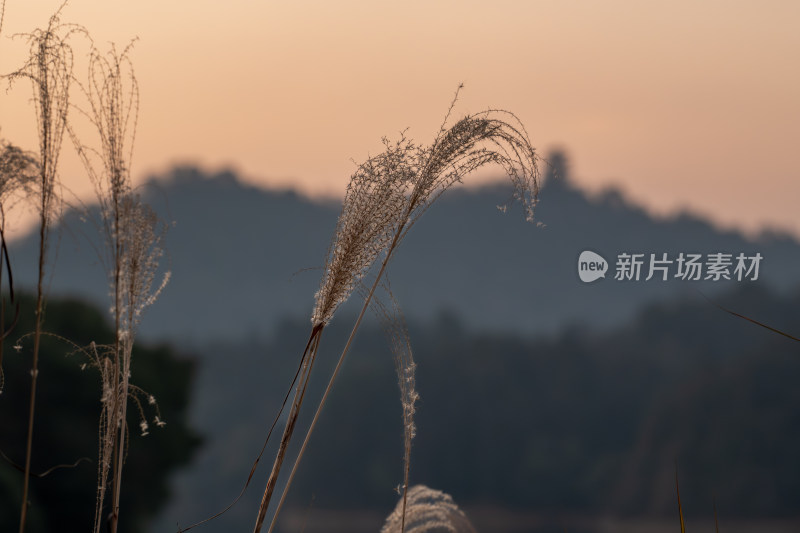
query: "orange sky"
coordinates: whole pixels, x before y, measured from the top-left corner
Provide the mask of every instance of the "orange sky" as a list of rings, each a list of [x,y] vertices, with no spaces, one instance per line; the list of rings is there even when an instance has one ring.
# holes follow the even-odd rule
[[[133,168],[138,181],[177,162],[197,162],[212,168],[233,166],[255,183],[296,187],[316,194],[341,195],[356,162],[380,150],[380,138],[406,128],[417,141],[431,140],[460,81],[466,85],[455,112],[461,114],[498,106],[515,112],[526,126],[535,145],[543,150],[558,146],[568,149],[576,181],[594,191],[612,183],[623,186],[633,198],[664,214],[683,206],[713,216],[719,223],[753,229],[766,225],[800,231],[800,167],[795,154],[800,131],[800,1],[670,1],[440,1],[315,0],[290,2],[230,0],[71,0],[62,18],[85,25],[98,43],[124,43],[139,36],[133,56],[141,89],[141,107]],[[48,0],[7,0],[5,24],[0,41],[0,72],[9,72],[21,65],[25,44],[9,36],[44,24],[60,3]],[[3,136],[31,149],[36,145],[29,87],[21,83],[0,96],[0,124]],[[70,145],[64,145],[62,173],[68,186],[80,195],[90,191]]]

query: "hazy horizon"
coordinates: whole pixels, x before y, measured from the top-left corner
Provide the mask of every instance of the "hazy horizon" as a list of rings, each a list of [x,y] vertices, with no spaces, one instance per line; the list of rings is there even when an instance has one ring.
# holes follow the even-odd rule
[[[642,209],[650,216],[659,220],[668,220],[678,216],[688,215],[708,222],[718,230],[739,232],[749,238],[755,238],[765,233],[785,234],[800,241],[800,229],[796,230],[768,225],[749,227],[733,223],[727,223],[714,217],[711,213],[695,209],[688,205],[680,206],[668,211],[659,210],[635,197],[630,192],[623,184],[613,182],[596,188],[588,187],[584,180],[577,179],[570,171],[565,178],[559,175],[559,179],[585,194],[590,198],[612,192],[620,195],[623,200],[631,205]],[[142,176],[137,181],[139,188],[173,178],[173,171],[180,168],[196,168],[204,175],[204,179],[214,178],[227,173],[231,174],[242,187],[254,187],[262,191],[279,193],[292,192],[316,203],[338,203],[343,197],[344,187],[339,195],[323,192],[310,191],[291,184],[274,183],[242,174],[240,169],[233,165],[222,165],[216,168],[205,166],[195,162],[188,161],[176,163],[168,168]],[[13,242],[26,237],[34,229],[37,219],[32,205],[26,206],[14,205],[11,209],[11,215],[6,215],[10,223],[6,229],[8,241]],[[498,171],[486,173],[474,180],[459,186],[473,190],[479,190],[484,187],[509,187],[508,180]],[[63,206],[66,210],[78,207],[78,201],[85,209],[95,204],[95,198],[89,194],[77,199],[71,190],[66,194],[73,197]],[[557,152],[566,155],[567,166],[571,169],[571,155],[569,151],[556,150],[544,154],[545,157]],[[546,193],[546,164],[543,164],[542,184]],[[546,195],[539,200],[548,202]]]
[[[62,21],[82,23],[102,48],[112,41],[122,46],[138,35],[132,56],[141,89],[141,107],[132,169],[135,181],[165,172],[178,162],[192,162],[209,169],[232,167],[250,183],[298,189],[314,196],[341,196],[356,163],[379,151],[381,136],[395,137],[404,127],[419,143],[432,140],[459,83],[465,83],[453,117],[491,107],[512,110],[528,128],[532,143],[544,153],[557,146],[570,151],[576,184],[592,192],[614,184],[652,211],[663,215],[684,209],[712,217],[717,224],[753,231],[766,226],[800,232],[800,182],[793,144],[800,135],[800,33],[794,31],[800,18],[800,3],[673,2],[668,5],[634,4],[617,0],[601,3],[523,2],[461,2],[378,4],[354,0],[332,4],[314,0],[287,5],[174,1],[107,2],[72,0],[63,10]],[[61,1],[27,2],[8,0],[0,42],[0,73],[19,68],[27,48],[24,41],[10,36],[44,26]],[[37,146],[29,86],[20,82],[0,98],[0,126],[4,137],[28,149]],[[91,189],[68,141],[62,152],[61,174],[69,189],[90,200]],[[85,78],[82,50],[76,44],[76,77]]]

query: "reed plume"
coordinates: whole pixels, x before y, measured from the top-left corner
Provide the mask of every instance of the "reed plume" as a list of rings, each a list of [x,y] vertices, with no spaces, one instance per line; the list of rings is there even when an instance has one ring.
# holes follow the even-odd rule
[[[34,185],[39,174],[39,162],[34,154],[23,150],[4,139],[0,139],[0,206],[4,211],[14,199],[14,195],[20,192],[29,192]]]
[[[384,151],[360,165],[350,180],[332,243],[328,250],[323,278],[315,297],[310,336],[302,356],[293,400],[273,467],[265,489],[254,529],[255,533],[261,530],[297,419],[320,343],[322,333],[340,305],[347,300],[380,259],[380,266],[336,366],[309,428],[281,498],[284,499],[326,400],[377,287],[395,250],[415,222],[443,193],[470,173],[488,164],[498,164],[503,168],[514,186],[514,198],[522,203],[527,220],[532,220],[539,184],[538,157],[522,124],[511,112],[492,110],[466,116],[448,128],[449,118],[458,96],[458,91],[433,142],[430,146],[417,145],[403,134],[394,144],[384,138]],[[280,503],[273,517],[270,530],[274,528],[280,509]]]
[[[38,197],[39,233],[39,249],[37,299],[35,311],[35,329],[32,362],[28,428],[19,532],[23,533],[26,525],[38,369],[39,346],[44,310],[44,281],[48,239],[57,204],[56,190],[57,168],[69,106],[69,90],[72,79],[73,55],[69,40],[74,33],[82,31],[77,26],[61,24],[60,19],[62,7],[51,17],[46,29],[38,29],[24,36],[29,42],[29,57],[24,66],[6,77],[12,82],[23,78],[32,82],[34,107],[36,114],[39,141],[38,162],[38,174],[34,190]]]
[[[103,54],[93,47],[89,56],[88,80],[86,85],[78,84],[88,103],[86,110],[78,109],[97,134],[97,148],[84,145],[71,125],[69,131],[74,145],[95,188],[100,214],[99,225],[106,245],[101,259],[107,270],[115,329],[115,340],[98,363],[103,385],[97,496],[94,531],[100,533],[109,474],[112,470],[112,507],[109,526],[112,533],[118,529],[119,507],[127,428],[127,404],[133,390],[130,380],[131,359],[135,334],[142,310],[154,301],[168,279],[168,274],[159,287],[154,285],[162,250],[164,227],[155,214],[132,189],[130,171],[139,102],[139,89],[130,58],[132,43],[119,54],[113,44],[107,54]],[[143,418],[142,433],[147,434],[147,421]]]
[[[416,411],[416,403],[419,399],[419,395],[416,389],[416,364],[413,357],[409,335],[404,316],[399,305],[393,295],[387,281],[383,285],[391,305],[387,305],[375,297],[372,306],[381,322],[389,343],[394,359],[400,393],[404,434],[404,443],[402,497],[401,532],[405,531],[406,514],[410,471],[410,457],[412,442],[416,434],[416,425],[414,419]]]
[[[388,517],[380,533],[399,533],[403,531],[410,533],[476,533],[475,529],[462,511],[454,502],[450,495],[421,485],[415,485],[408,493],[408,506],[405,510],[405,501],[401,500],[393,511]]]

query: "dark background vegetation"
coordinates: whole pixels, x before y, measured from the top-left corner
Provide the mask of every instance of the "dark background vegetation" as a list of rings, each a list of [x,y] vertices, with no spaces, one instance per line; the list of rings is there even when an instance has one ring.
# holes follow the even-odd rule
[[[800,333],[800,244],[789,236],[769,232],[755,237],[721,229],[694,215],[655,218],[612,190],[591,196],[573,186],[564,154],[550,155],[560,177],[548,176],[536,216],[546,227],[526,224],[517,210],[502,216],[494,207],[507,201],[511,191],[500,187],[451,191],[410,233],[388,271],[394,293],[406,313],[418,368],[418,433],[412,453],[411,480],[448,492],[466,509],[484,506],[556,516],[676,517],[674,474],[678,463],[684,507],[690,517],[711,515],[714,500],[723,520],[759,520],[800,517],[800,465],[795,453],[800,445],[800,345],[721,311],[712,301],[794,334]],[[134,380],[157,397],[169,425],[143,439],[132,435],[131,458],[165,463],[129,468],[127,495],[147,503],[137,515],[143,523],[158,514],[151,531],[171,531],[219,511],[238,494],[292,377],[308,331],[308,317],[339,206],[310,200],[292,192],[266,191],[243,185],[232,172],[212,174],[184,166],[144,187],[145,195],[173,225],[167,241],[172,282],[142,322],[142,338],[163,341],[197,356],[195,364],[176,358],[162,370],[145,352],[134,357]],[[289,496],[289,507],[311,515],[329,509],[372,513],[374,531],[396,503],[395,487],[402,481],[402,422],[396,379],[385,337],[375,323],[361,331]],[[761,275],[756,282],[621,282],[608,278],[586,286],[577,279],[577,257],[585,248],[597,251],[612,263],[618,253],[762,253]],[[97,231],[67,213],[51,287],[52,294],[78,294],[105,309],[108,293],[90,244]],[[43,392],[54,364],[67,365],[61,385],[85,395],[89,418],[67,427],[84,427],[87,451],[76,454],[95,458],[99,383],[90,369],[80,373],[63,346],[42,358]],[[238,506],[203,531],[250,529],[272,455],[269,447],[251,490]],[[345,306],[328,330],[309,404],[318,396],[352,323]],[[19,283],[31,284],[34,239],[22,239],[11,248]],[[94,465],[51,474],[87,489],[87,512],[91,511]],[[95,338],[78,326],[100,323],[101,312],[62,331],[72,340]],[[37,441],[44,447],[50,431],[61,440],[72,432],[40,421]],[[15,488],[18,474],[2,466],[3,491]],[[43,400],[39,421],[54,420],[44,409],[77,410]],[[51,332],[60,322],[53,302],[44,327]],[[22,443],[3,426],[3,450]],[[6,352],[7,375],[21,371],[10,367],[20,356]],[[10,400],[8,383],[0,409],[21,405]],[[164,480],[180,463],[186,466],[170,479],[170,498]],[[204,444],[194,454],[194,431],[202,435]],[[133,486],[140,474],[161,476]]]
[[[32,466],[32,473],[42,473],[56,465],[71,465],[82,458],[88,458],[73,467],[55,470],[44,477],[32,480],[29,531],[39,533],[54,532],[83,532],[92,530],[97,482],[98,425],[100,414],[101,383],[98,371],[89,365],[82,371],[80,365],[92,362],[70,344],[47,334],[42,340]],[[157,397],[162,419],[168,422],[162,429],[154,427],[152,406],[144,406],[152,430],[147,437],[140,436],[138,411],[132,403],[128,418],[132,433],[124,476],[127,491],[123,493],[121,505],[128,509],[130,518],[121,527],[121,532],[142,532],[170,499],[169,477],[176,469],[189,463],[201,442],[199,435],[187,423],[188,402],[196,365],[195,360],[177,354],[174,348],[163,344],[135,347],[131,382]],[[8,463],[24,464],[28,411],[31,337],[17,340],[32,329],[36,297],[18,294],[21,318],[4,346],[5,387],[0,398],[0,448],[8,458],[0,463],[0,531],[16,531],[19,523],[20,491],[23,473]],[[55,299],[47,303],[45,332],[67,338],[79,346],[113,341],[114,335],[106,316],[101,310],[80,301]],[[18,342],[22,348],[19,353],[12,347]]]

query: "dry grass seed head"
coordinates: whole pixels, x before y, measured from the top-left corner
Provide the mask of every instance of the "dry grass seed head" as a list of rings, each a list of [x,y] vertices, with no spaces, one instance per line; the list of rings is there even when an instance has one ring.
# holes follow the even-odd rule
[[[129,382],[134,339],[143,309],[153,303],[170,277],[168,272],[159,286],[154,284],[163,250],[162,244],[165,226],[132,189],[130,171],[139,105],[139,90],[130,56],[132,42],[119,54],[114,45],[104,55],[93,45],[89,56],[88,79],[85,85],[77,83],[86,101],[84,109],[75,108],[97,134],[96,148],[83,143],[71,124],[68,130],[82,163],[94,186],[99,207],[100,226],[106,242],[105,253],[100,253],[108,274],[112,304],[111,313],[115,318],[116,333],[115,342],[104,362],[105,371],[101,372],[104,394],[100,449],[100,462],[95,522],[95,531],[101,531],[105,495],[108,488],[109,466],[114,460],[115,474],[112,487],[113,509],[118,508],[122,467],[129,437],[126,424],[127,402],[132,401],[141,416],[139,426],[143,436],[150,432],[144,406],[151,405],[157,410],[153,422],[159,427],[164,425],[154,398]]]
[[[17,193],[26,193],[32,191],[40,171],[38,161],[35,155],[1,139],[0,141],[0,210],[4,211]]]
[[[476,533],[476,531],[461,509],[456,505],[450,495],[421,485],[417,485],[408,490],[408,502],[405,525],[407,533]],[[380,533],[400,533],[402,526],[402,500],[389,515]]]
[[[416,389],[416,365],[414,361],[406,322],[401,309],[393,295],[387,279],[382,285],[389,302],[388,306],[378,296],[372,300],[372,306],[379,318],[387,335],[390,346],[393,353],[400,392],[403,417],[404,436],[403,475],[402,492],[403,500],[400,532],[405,532],[406,509],[410,472],[410,457],[412,442],[416,434],[416,427],[414,417],[419,396]]]
[[[428,147],[417,146],[403,135],[395,144],[384,140],[385,150],[359,166],[350,181],[332,243],[327,254],[325,272],[315,299],[312,324],[328,324],[340,304],[346,301],[378,258],[390,254],[421,214],[430,207],[441,194],[472,172],[488,164],[499,164],[511,180],[514,190],[513,200],[522,202],[527,220],[531,221],[538,194],[539,180],[538,157],[523,126],[513,114],[503,111],[490,110],[463,118],[447,129],[444,124],[434,142]]]
[[[102,407],[98,433],[99,464],[98,469],[97,502],[102,503],[108,488],[107,481],[111,469],[117,432],[123,423],[119,406],[122,394],[124,394],[123,387],[115,381],[119,373],[116,368],[116,353],[113,345],[91,343],[87,346],[80,346],[70,340],[56,334],[44,333],[66,344],[72,348],[66,355],[70,357],[77,355],[82,356],[85,362],[80,365],[81,371],[91,367],[97,369],[101,378],[101,403]],[[137,386],[129,385],[128,396],[136,405],[140,418],[140,426],[145,436],[148,425],[146,410],[153,412],[152,423],[159,427],[165,426],[156,398]],[[95,531],[101,531],[105,520],[101,505],[97,505],[95,515]],[[28,333],[19,338],[18,345],[34,334]]]
[[[346,192],[342,213],[338,220],[333,243],[328,253],[324,277],[316,297],[316,305],[312,320],[315,325],[327,323],[332,317],[339,305],[346,300],[364,277],[375,260],[390,246],[394,231],[399,227],[406,200],[406,192],[417,171],[412,165],[413,159],[411,154],[417,150],[412,143],[404,138],[392,144],[384,138],[385,151],[362,164],[352,176]]]
[[[39,154],[38,159],[39,177],[36,190],[40,198],[40,211],[45,226],[53,209],[58,161],[69,108],[69,91],[72,80],[73,53],[69,40],[76,33],[85,34],[85,30],[80,26],[60,23],[61,7],[50,19],[46,29],[35,29],[32,33],[20,35],[30,43],[29,58],[22,68],[6,76],[10,83],[20,79],[27,79],[32,83],[34,107],[36,111],[37,127],[39,135]]]
[[[130,163],[132,158],[139,104],[139,90],[129,52],[133,46],[133,41],[119,54],[113,44],[107,53],[103,54],[93,47],[90,53],[88,80],[86,85],[76,82],[87,101],[86,109],[74,108],[86,119],[97,133],[98,148],[92,148],[82,143],[74,128],[70,127],[69,132],[81,160],[94,186],[101,213],[103,227],[110,250],[114,250],[120,228],[119,212],[123,198],[131,192]],[[112,257],[111,264],[117,259]]]
[[[372,308],[378,318],[387,337],[394,359],[403,410],[403,415],[406,443],[410,447],[411,440],[416,436],[416,427],[414,421],[414,415],[416,411],[416,403],[419,399],[419,395],[416,390],[416,364],[414,360],[406,321],[398,302],[391,291],[388,280],[381,284],[386,297],[385,300],[376,296],[371,301]],[[362,284],[359,288],[360,295],[366,297],[365,293],[366,289]]]
[[[143,309],[154,303],[168,281],[171,273],[166,272],[160,284],[156,285],[155,281],[163,251],[163,242],[166,226],[149,206],[143,203],[137,195],[129,194],[123,199],[121,211],[124,222],[120,226],[125,230],[121,235],[123,258],[121,273],[124,323],[123,328],[123,338],[131,342],[140,319]]]

